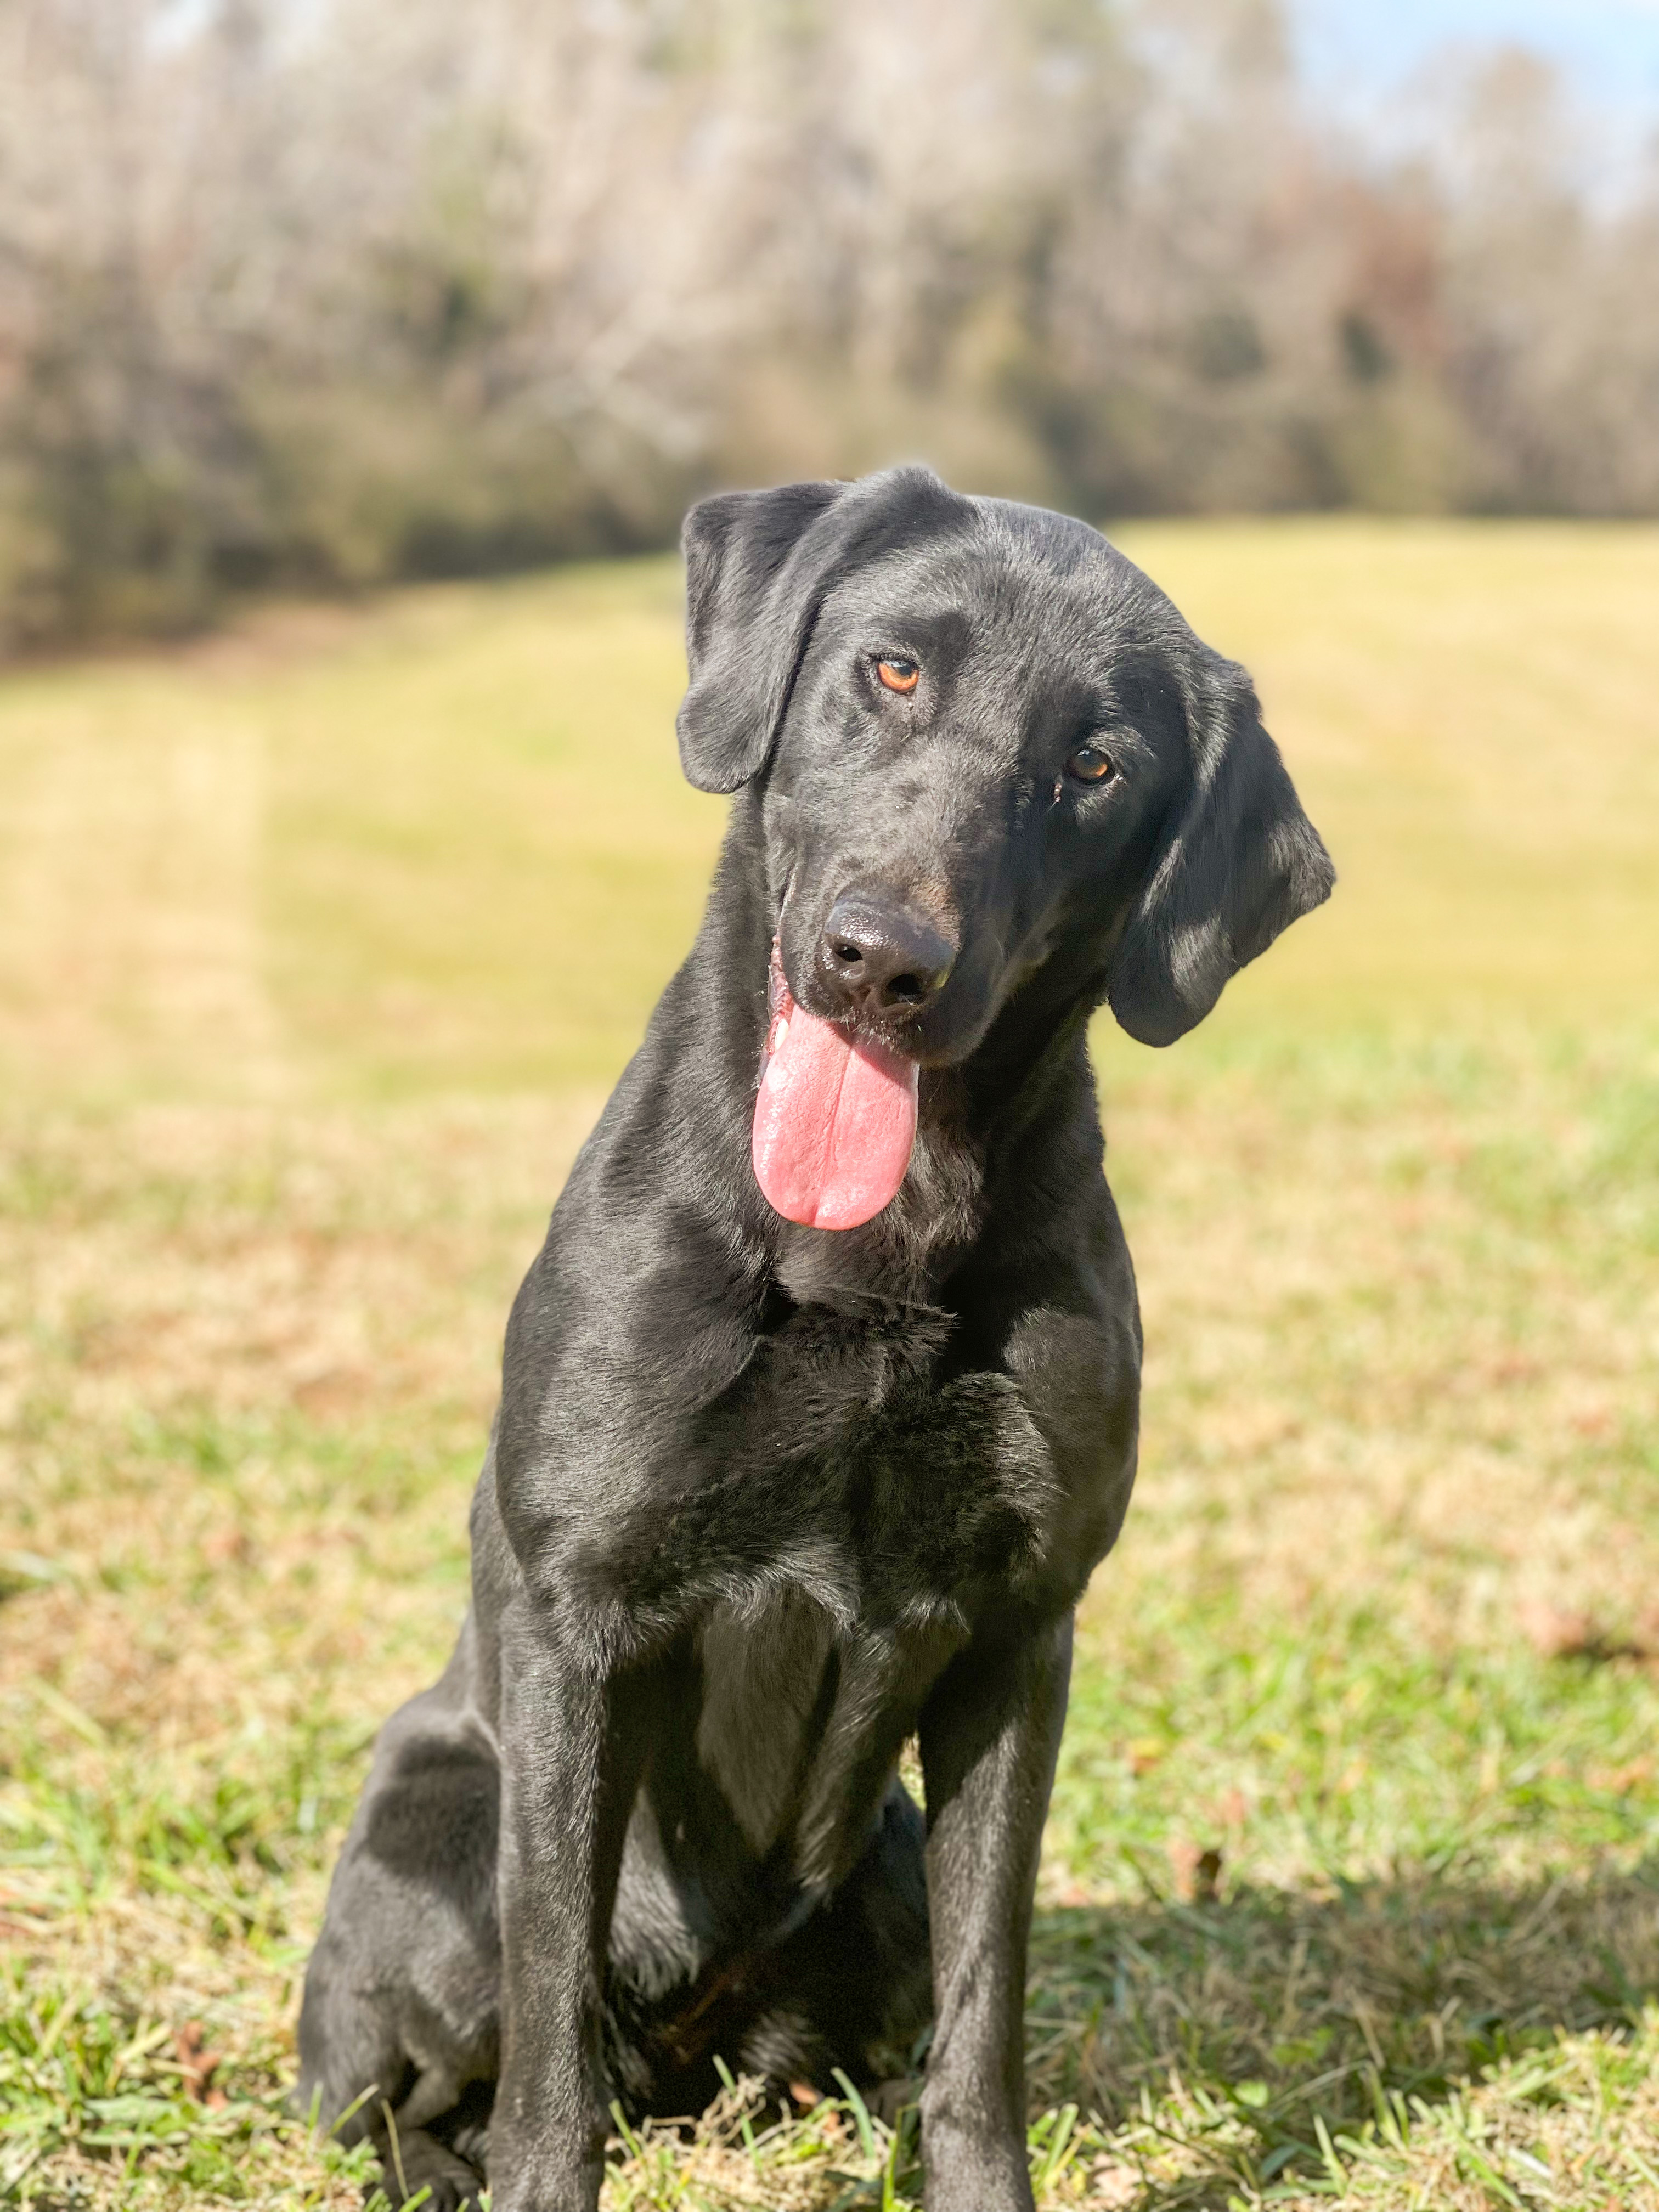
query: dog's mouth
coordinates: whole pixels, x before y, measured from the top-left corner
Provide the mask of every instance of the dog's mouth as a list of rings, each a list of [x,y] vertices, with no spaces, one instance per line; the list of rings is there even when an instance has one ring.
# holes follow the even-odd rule
[[[780,1215],[797,1224],[836,1231],[855,1228],[877,1216],[895,1198],[907,1170],[916,1132],[919,1069],[916,1061],[804,1010],[790,992],[775,940],[771,953],[769,1022],[753,1121],[752,1160],[760,1190]]]

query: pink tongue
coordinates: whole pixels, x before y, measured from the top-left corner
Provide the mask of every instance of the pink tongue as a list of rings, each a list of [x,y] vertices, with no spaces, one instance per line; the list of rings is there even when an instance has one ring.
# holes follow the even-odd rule
[[[791,1221],[830,1230],[851,1229],[870,1220],[896,1196],[908,1167],[917,1123],[918,1066],[869,1041],[854,1041],[840,1029],[799,1009],[775,971],[775,1008],[753,1121],[752,1158],[758,1185],[774,1209]]]

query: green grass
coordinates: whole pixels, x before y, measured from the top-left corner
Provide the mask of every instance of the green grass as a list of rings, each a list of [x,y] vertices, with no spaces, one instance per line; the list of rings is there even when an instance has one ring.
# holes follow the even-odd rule
[[[1042,1885],[1030,2008],[1034,2166],[1048,2204],[1257,2205],[1659,2207],[1659,536],[1638,530],[1325,522],[1138,527],[1129,544],[1217,642],[1246,659],[1343,875],[1338,897],[1237,983],[1211,1024],[1164,1056],[1098,1032],[1113,1173],[1140,1272],[1149,1346],[1143,1475],[1124,1540],[1091,1592]],[[352,2204],[368,2170],[283,2118],[298,1978],[376,1722],[441,1662],[465,1597],[465,1503],[489,1411],[505,1308],[573,1151],[695,924],[722,810],[677,782],[671,716],[681,675],[673,571],[651,562],[493,587],[411,593],[349,618],[295,611],[190,653],[15,673],[0,689],[0,2202],[42,2207]],[[777,2127],[731,2096],[690,2142],[659,2130],[618,2145],[607,2207],[904,2204],[916,2191],[914,2139],[842,2100]]]

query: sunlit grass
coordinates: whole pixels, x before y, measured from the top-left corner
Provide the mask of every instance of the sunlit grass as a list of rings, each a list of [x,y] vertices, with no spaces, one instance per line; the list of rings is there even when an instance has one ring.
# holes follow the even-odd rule
[[[1329,523],[1139,526],[1124,538],[1218,644],[1245,659],[1343,874],[1338,898],[1234,986],[1214,1022],[1165,1056],[1098,1032],[1113,1172],[1140,1272],[1149,1342],[1144,1475],[1123,1543],[1091,1594],[1042,1887],[1031,2006],[1034,2159],[1046,2202],[1153,2208],[1347,2197],[1364,2207],[1659,2204],[1659,540],[1651,531]],[[465,1501],[489,1415],[505,1309],[569,1158],[696,923],[722,811],[677,781],[671,720],[682,674],[673,568],[653,562],[497,586],[414,593],[353,617],[289,613],[187,654],[30,672],[0,686],[0,2201],[58,2206],[353,2203],[363,2159],[319,2154],[282,2115],[299,1973],[375,1723],[441,1661],[465,1596]],[[659,2131],[619,2146],[611,2207],[908,2202],[915,2140],[842,2100],[781,2127],[732,2098],[691,2143]]]
[[[36,672],[0,687],[0,1064],[14,1089],[161,1084],[198,1096],[281,1079],[366,1091],[609,1082],[696,925],[724,811],[678,777],[672,720],[683,677],[676,566],[649,560],[545,579],[404,595],[368,619],[270,617],[250,635],[167,659]],[[1237,983],[1215,1019],[1174,1057],[1182,1066],[1281,1031],[1309,1042],[1362,1024],[1465,1030],[1498,1020],[1571,1028],[1653,1012],[1658,940],[1658,532],[1650,528],[1322,522],[1137,526],[1122,537],[1218,646],[1245,659],[1341,872],[1341,896]]]

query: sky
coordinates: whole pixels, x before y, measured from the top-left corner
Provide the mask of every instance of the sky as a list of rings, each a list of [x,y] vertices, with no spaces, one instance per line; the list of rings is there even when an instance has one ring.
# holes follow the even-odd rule
[[[1450,48],[1521,44],[1559,63],[1577,114],[1577,166],[1590,191],[1615,204],[1646,166],[1646,155],[1659,137],[1659,0],[1288,0],[1301,74],[1323,99],[1334,120],[1346,120],[1382,148],[1407,151],[1416,138],[1414,82],[1421,86],[1430,58]]]
[[[1303,64],[1315,82],[1384,91],[1399,83],[1432,51],[1450,42],[1521,42],[1562,61],[1588,97],[1626,106],[1644,103],[1659,108],[1659,0],[1292,0]]]

